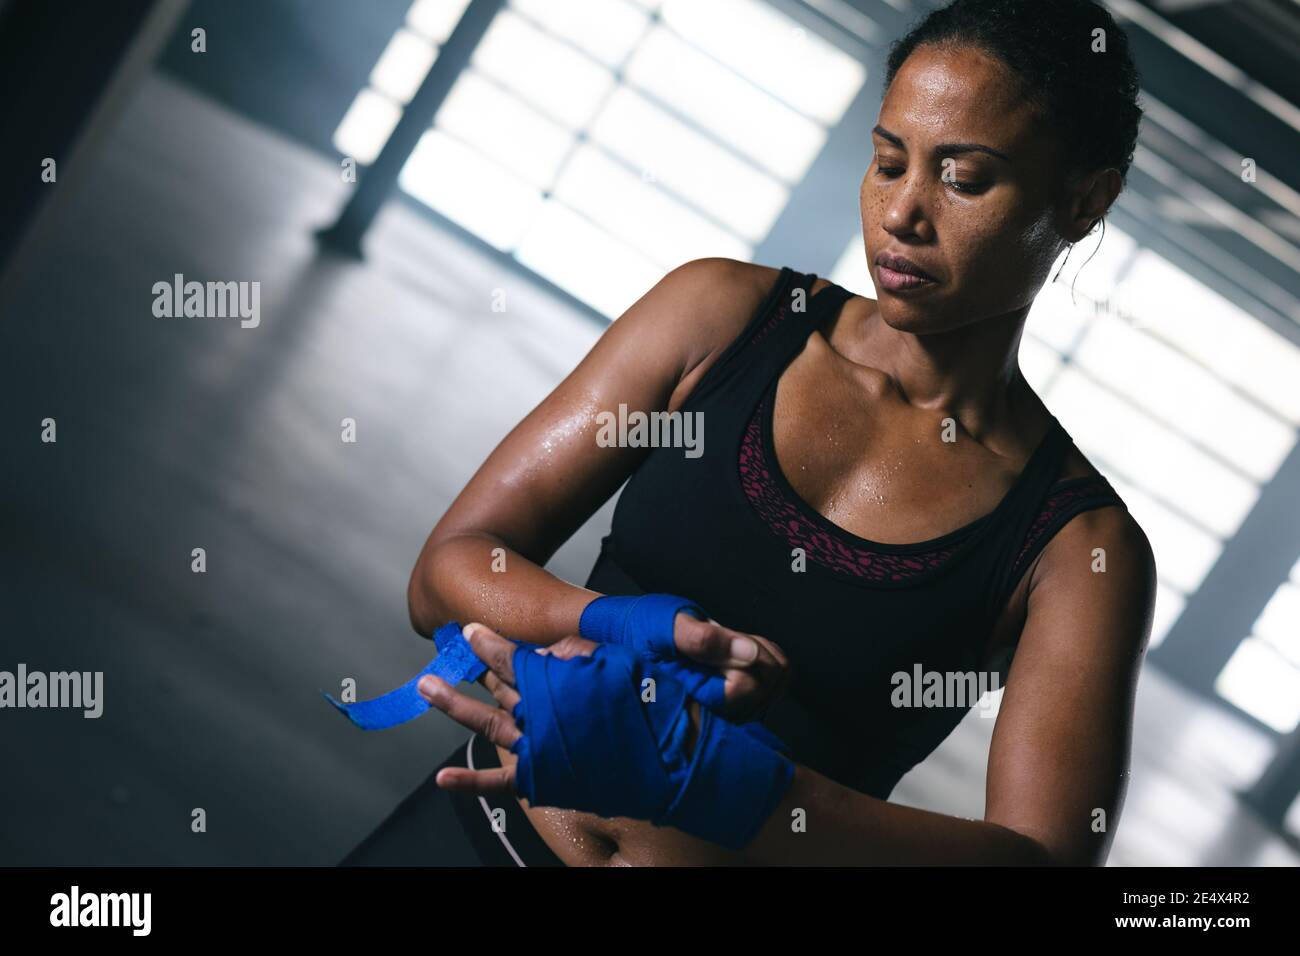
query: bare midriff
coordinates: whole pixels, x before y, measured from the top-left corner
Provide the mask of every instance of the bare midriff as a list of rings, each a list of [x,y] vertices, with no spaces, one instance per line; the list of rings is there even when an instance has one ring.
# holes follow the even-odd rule
[[[603,818],[589,813],[545,807],[532,807],[522,798],[519,804],[542,839],[565,864],[571,866],[678,866],[735,864],[736,858],[732,852],[669,827],[657,827],[645,821],[622,818]],[[517,756],[497,745],[498,756],[503,767],[513,766]]]

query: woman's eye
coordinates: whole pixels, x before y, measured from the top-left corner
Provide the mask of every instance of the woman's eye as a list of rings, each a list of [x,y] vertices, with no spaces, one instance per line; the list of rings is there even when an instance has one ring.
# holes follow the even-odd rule
[[[952,186],[955,190],[964,194],[975,195],[985,192],[988,187],[987,183],[968,181],[954,181],[949,181],[948,185]],[[898,176],[904,171],[903,167],[883,165],[877,164],[877,172],[881,175],[891,178]]]

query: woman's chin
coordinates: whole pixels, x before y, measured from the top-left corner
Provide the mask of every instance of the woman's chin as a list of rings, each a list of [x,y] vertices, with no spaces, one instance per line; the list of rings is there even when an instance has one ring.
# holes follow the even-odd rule
[[[906,307],[900,308],[881,302],[878,311],[880,318],[890,327],[896,331],[919,335],[947,331],[951,325],[942,314],[937,314],[930,310]]]

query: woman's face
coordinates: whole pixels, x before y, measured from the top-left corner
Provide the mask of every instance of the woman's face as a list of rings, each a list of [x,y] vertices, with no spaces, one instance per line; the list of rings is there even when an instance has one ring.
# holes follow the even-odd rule
[[[1066,243],[1057,227],[1069,228],[1068,201],[1058,196],[1063,173],[1062,148],[1020,96],[1017,78],[997,60],[969,47],[948,48],[922,45],[907,58],[887,91],[872,138],[876,152],[861,185],[860,200],[866,252],[882,318],[893,328],[915,333],[943,332],[1030,305]],[[901,255],[934,278],[917,284],[876,263],[881,254]]]

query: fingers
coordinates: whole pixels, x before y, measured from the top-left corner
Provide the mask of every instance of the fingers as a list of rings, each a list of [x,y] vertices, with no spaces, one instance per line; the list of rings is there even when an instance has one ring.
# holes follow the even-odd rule
[[[765,648],[774,657],[781,667],[788,669],[789,665],[788,659],[784,652],[776,642],[761,636],[749,634],[749,637],[759,643],[761,647]]]
[[[576,635],[569,635],[542,649],[538,653],[544,653],[562,659],[567,659],[578,656],[590,656],[599,645],[598,643]]]
[[[695,661],[721,668],[743,668],[755,665],[765,659],[770,662],[775,660],[770,643],[758,640],[754,636],[727,628],[713,621],[702,621],[681,611],[674,623],[674,642],[679,652]]]
[[[435,782],[440,788],[451,791],[462,791],[483,794],[514,793],[514,764],[509,767],[502,767],[483,770],[471,770],[467,768],[453,767],[445,768],[438,773]]]
[[[417,686],[420,693],[428,702],[468,729],[475,731],[497,745],[508,749],[522,736],[509,712],[474,699],[458,691],[442,679],[432,675],[427,675],[419,681]]]
[[[696,662],[717,668],[725,680],[725,715],[732,717],[761,716],[778,697],[785,692],[789,679],[789,661],[777,644],[765,638],[725,627],[714,621],[702,621],[687,614],[679,614],[675,624],[675,642],[680,654]]]
[[[499,678],[490,670],[483,675],[483,684],[503,708],[509,713],[513,713],[513,709],[520,699],[520,695],[516,689]]]
[[[770,682],[773,698],[785,692],[790,678],[790,666],[787,656],[776,643],[766,638],[750,634],[749,637],[758,643],[763,652],[759,656],[763,663],[761,669]]]
[[[507,712],[511,712],[521,698],[514,686],[513,658],[518,646],[481,623],[473,622],[464,626],[462,633],[474,653],[490,668],[479,680]],[[600,644],[575,635],[570,635],[549,645],[535,647],[533,652],[563,659],[579,656],[590,656]]]
[[[513,655],[517,645],[480,623],[468,623],[462,630],[462,634],[476,655],[498,677],[510,684],[514,685]]]
[[[512,710],[520,697],[513,687],[514,682],[513,659],[518,645],[506,639],[485,625],[475,622],[466,625],[462,632],[474,653],[490,668],[479,680],[507,710]],[[535,653],[567,659],[577,656],[590,656],[600,644],[576,635],[569,635],[549,645],[539,645],[534,648]]]
[[[782,682],[788,669],[788,660],[776,644],[764,638],[730,629],[711,621],[704,621],[679,615],[675,637],[675,643],[680,653],[696,662],[727,670],[734,669],[753,673],[764,685]]]

